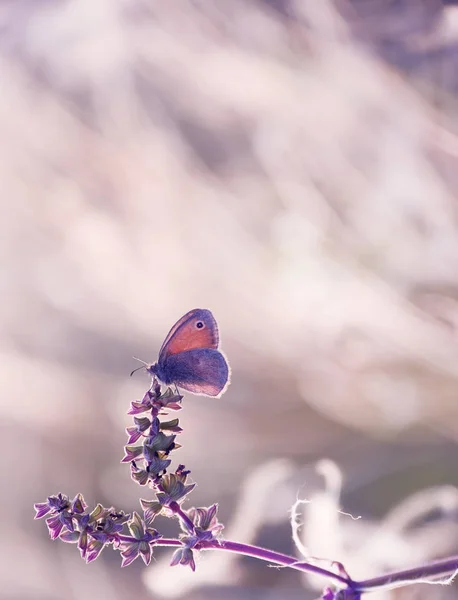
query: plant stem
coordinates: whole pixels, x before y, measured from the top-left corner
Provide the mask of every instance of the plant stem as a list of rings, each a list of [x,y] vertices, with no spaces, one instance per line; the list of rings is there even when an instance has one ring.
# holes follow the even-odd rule
[[[226,541],[221,541],[217,546],[213,542],[206,544],[203,541],[199,547],[204,548],[225,550],[236,553],[257,558],[269,562],[307,572],[322,576],[334,580],[341,587],[353,587],[353,581],[349,579],[305,561],[301,561],[294,557],[259,547],[236,542]]]
[[[437,577],[445,577],[453,573],[458,570],[458,556],[454,556],[440,561],[436,561],[422,566],[400,571],[390,573],[377,577],[361,581],[352,581],[351,586],[354,591],[364,592],[378,590],[384,588],[396,587],[426,580]]]
[[[194,525],[192,521],[191,520],[181,508],[179,504],[176,502],[170,502],[169,507],[186,525],[190,533],[195,531],[194,530]]]

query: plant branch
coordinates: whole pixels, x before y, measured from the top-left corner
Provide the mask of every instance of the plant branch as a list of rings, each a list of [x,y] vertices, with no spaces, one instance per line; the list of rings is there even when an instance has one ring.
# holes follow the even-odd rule
[[[281,553],[251,545],[223,540],[217,546],[213,541],[207,545],[204,541],[200,546],[202,548],[209,548],[218,550],[225,550],[252,557],[279,565],[293,568],[302,571],[325,577],[333,580],[341,586],[353,586],[352,580],[317,566],[305,561],[301,561],[294,557]]]
[[[365,592],[379,590],[385,588],[399,587],[411,583],[416,583],[427,582],[433,578],[445,577],[458,571],[458,556],[454,556],[443,560],[433,562],[422,566],[400,571],[390,573],[377,577],[365,580],[352,582],[352,589],[361,592]]]

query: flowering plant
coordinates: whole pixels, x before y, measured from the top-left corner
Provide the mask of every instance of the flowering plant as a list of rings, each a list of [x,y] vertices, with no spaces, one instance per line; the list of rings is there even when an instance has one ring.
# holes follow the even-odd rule
[[[171,454],[181,446],[175,441],[181,430],[178,418],[163,420],[170,412],[180,410],[183,397],[168,387],[164,392],[154,376],[151,385],[141,400],[132,402],[128,414],[133,416],[134,424],[126,429],[128,439],[122,463],[130,463],[131,478],[138,484],[153,491],[156,497],[151,500],[140,499],[141,513],[127,514],[113,506],[108,508],[99,504],[91,510],[80,493],[72,501],[62,493],[49,496],[45,502],[35,504],[36,520],[45,517],[51,539],[76,544],[83,559],[88,563],[94,561],[107,545],[119,550],[122,558],[122,567],[128,566],[139,556],[148,566],[154,549],[159,546],[176,547],[170,565],[187,565],[194,571],[196,567],[195,554],[204,549],[222,550],[255,557],[275,565],[292,568],[328,579],[329,585],[324,588],[321,598],[325,600],[356,600],[366,592],[418,583],[434,583],[445,584],[451,582],[458,571],[458,556],[410,569],[382,575],[368,580],[356,581],[349,576],[342,564],[333,563],[326,569],[318,565],[316,559],[299,560],[295,557],[252,545],[225,540],[221,533],[224,527],[217,519],[218,505],[184,509],[183,504],[196,486],[188,481],[190,471],[181,464],[171,471]],[[157,515],[178,519],[181,531],[177,538],[164,538],[153,525]]]

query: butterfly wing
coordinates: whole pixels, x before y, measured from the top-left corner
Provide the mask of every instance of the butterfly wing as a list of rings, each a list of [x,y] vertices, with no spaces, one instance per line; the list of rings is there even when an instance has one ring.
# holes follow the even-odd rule
[[[183,316],[172,328],[168,334],[159,352],[159,363],[163,363],[169,356],[194,349],[205,348],[217,349],[219,341],[218,327],[212,313],[206,309],[193,309]]]
[[[198,348],[174,354],[168,356],[160,366],[159,378],[166,383],[173,383],[182,388],[193,393],[211,396],[219,396],[225,389],[228,384],[230,371],[226,360],[222,353],[217,350],[209,348]]]

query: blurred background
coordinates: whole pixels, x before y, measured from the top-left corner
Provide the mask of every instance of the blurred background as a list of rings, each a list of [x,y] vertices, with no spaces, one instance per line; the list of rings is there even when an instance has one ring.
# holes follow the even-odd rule
[[[297,507],[295,536],[308,554],[341,561],[356,579],[458,553],[458,83],[458,7],[449,0],[253,0],[165,2],[113,0],[14,0],[0,3],[0,164],[2,199],[0,227],[2,309],[1,326],[2,398],[0,402],[2,506],[0,548],[0,587],[3,600],[48,600],[100,598],[281,599],[317,598],[326,582],[221,553],[202,554],[195,575],[181,567],[168,568],[171,552],[159,548],[149,569],[139,562],[121,571],[119,554],[108,549],[94,564],[84,565],[75,546],[50,541],[43,521],[33,521],[33,504],[58,491],[132,512],[149,493],[130,480],[128,465],[121,465],[130,402],[141,397],[149,382],[144,372],[128,378],[136,356],[153,362],[168,330],[180,316],[193,307],[211,308],[219,324],[223,346],[232,366],[232,384],[220,401],[188,395],[179,416],[183,429],[178,460],[186,464],[198,486],[190,499],[199,507],[218,501],[227,539],[249,542],[300,556],[291,537],[291,507],[297,498],[310,501]],[[456,587],[414,586],[378,598],[455,598]],[[161,532],[174,536],[177,523],[162,520]]]

